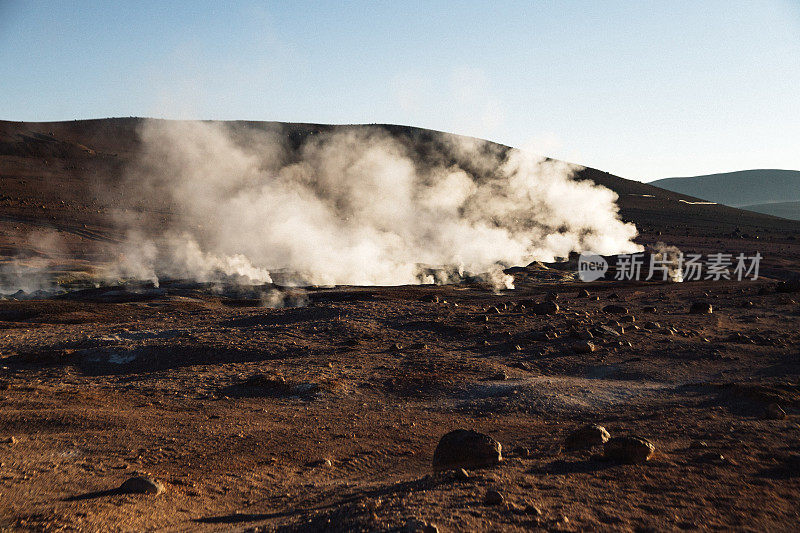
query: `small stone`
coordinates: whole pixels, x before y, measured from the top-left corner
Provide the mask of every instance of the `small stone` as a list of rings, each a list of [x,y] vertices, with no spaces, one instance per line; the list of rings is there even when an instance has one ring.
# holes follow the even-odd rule
[[[525,512],[530,515],[536,516],[540,516],[543,514],[542,513],[541,509],[534,505],[533,505],[528,504],[525,508]]]
[[[9,444],[13,445],[18,443],[19,442],[17,438],[13,436],[8,436],[10,437],[5,438],[3,442],[7,444]]]
[[[648,440],[642,437],[634,436],[622,436],[620,437],[614,437],[607,441],[604,446],[604,458],[612,461],[626,463],[643,463],[650,459],[656,447]]]
[[[691,304],[689,312],[692,314],[712,314],[713,310],[712,305],[706,302],[695,302]]]
[[[527,458],[531,456],[531,452],[529,448],[522,446],[516,446],[512,451],[513,454],[519,457],[523,458]]]
[[[661,328],[660,324],[658,322],[648,321],[643,324],[643,328],[649,330],[657,330]]]
[[[455,478],[462,481],[467,480],[471,477],[468,471],[463,468],[458,468],[460,469],[455,470]]]
[[[493,489],[489,489],[486,493],[484,500],[485,505],[499,505],[503,503],[505,499],[503,495],[498,491]]]
[[[628,314],[628,309],[623,306],[614,304],[610,304],[602,308],[602,311],[611,314]]]
[[[646,313],[655,313],[657,312],[657,308],[653,306],[647,306],[642,308],[642,311]]]
[[[626,315],[621,317],[620,316],[619,322],[622,323],[632,323],[636,320],[634,315]]]
[[[313,462],[312,465],[316,467],[320,467],[327,468],[332,467],[332,461],[327,458],[323,458]]]
[[[573,349],[576,353],[581,354],[586,354],[591,353],[595,351],[596,347],[592,342],[586,341],[582,341],[573,345]]]
[[[502,447],[500,443],[488,435],[471,430],[457,429],[446,434],[440,439],[433,456],[433,469],[440,470],[459,468],[469,468],[493,466],[499,463],[502,459]]]
[[[564,446],[567,450],[576,450],[589,448],[606,443],[610,438],[610,434],[603,426],[592,424],[581,427],[574,431],[565,439]]]
[[[135,476],[122,483],[118,490],[123,493],[138,494],[152,494],[156,495],[162,493],[164,490],[164,486],[158,481],[150,477],[139,476]]]
[[[581,289],[578,293],[577,297],[582,298],[587,298],[591,295],[590,294],[587,289]]]
[[[555,302],[549,301],[545,301],[533,305],[531,309],[534,314],[539,315],[550,315],[555,314],[560,310],[559,306]]]
[[[784,420],[787,416],[786,412],[781,408],[781,406],[775,403],[770,403],[767,408],[766,413],[768,419],[777,420]]]

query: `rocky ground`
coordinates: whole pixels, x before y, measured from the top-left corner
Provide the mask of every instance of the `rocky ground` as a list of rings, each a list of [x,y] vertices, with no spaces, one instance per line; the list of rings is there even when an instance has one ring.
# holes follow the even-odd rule
[[[11,529],[48,530],[354,530],[509,530],[535,528],[577,530],[751,529],[792,531],[798,520],[800,429],[800,352],[800,295],[770,281],[668,284],[594,283],[529,284],[499,295],[477,286],[326,289],[288,299],[302,307],[264,308],[257,299],[211,292],[207,287],[175,283],[158,289],[88,290],[53,300],[0,302],[0,465],[0,524]],[[655,447],[649,460],[632,464],[604,458],[604,444],[585,448],[565,443],[572,432],[588,424],[601,424],[612,437],[639,435]],[[502,444],[502,461],[471,462],[470,448],[449,450],[465,462],[434,470],[433,452],[444,434],[460,428],[480,431]],[[136,475],[151,476],[164,486],[161,494],[133,494],[115,490]],[[690,303],[701,300],[712,305],[711,314],[689,314]]]
[[[763,254],[760,280],[680,283],[574,282],[571,270],[515,268],[516,289],[498,294],[476,283],[436,287],[344,287],[275,293],[184,283],[76,290],[64,295],[28,294],[0,301],[0,530],[468,531],[521,530],[797,530],[800,483],[800,294],[790,282],[800,274],[800,224],[722,206],[691,203],[693,199],[587,168],[578,175],[616,190],[623,219],[636,223],[644,246],[662,241],[686,252]],[[109,259],[106,246],[121,239],[114,220],[142,213],[168,224],[170,211],[137,203],[136,186],[119,178],[136,151],[138,118],[37,124],[0,122],[0,275],[19,270],[69,278],[78,289]],[[446,134],[388,125],[386,129],[423,153],[446,146]],[[280,128],[293,143],[332,126],[241,123],[242,128]]]

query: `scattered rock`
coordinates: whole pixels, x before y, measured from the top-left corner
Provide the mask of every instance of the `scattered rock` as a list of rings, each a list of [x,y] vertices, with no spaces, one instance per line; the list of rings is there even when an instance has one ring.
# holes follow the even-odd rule
[[[647,461],[653,454],[655,447],[650,441],[642,437],[634,436],[622,436],[618,437],[614,437],[607,441],[604,446],[604,458],[611,461],[626,463],[642,463]]]
[[[434,303],[439,303],[440,300],[438,295],[433,294],[429,294],[424,296],[420,299],[421,302]]]
[[[485,505],[498,505],[502,504],[505,500],[504,496],[498,491],[493,489],[489,489],[486,493],[484,500]]]
[[[13,436],[9,436],[3,440],[4,443],[13,445],[18,443],[19,442],[17,438]]]
[[[599,445],[604,444],[609,440],[610,436],[609,432],[602,426],[594,424],[581,427],[569,434],[565,440],[564,445],[565,449],[570,450],[576,450],[590,448]]]
[[[462,481],[467,480],[470,478],[469,472],[462,468],[460,468],[455,471],[455,478]]]
[[[150,477],[140,476],[135,476],[127,480],[119,487],[119,491],[123,493],[138,494],[152,494],[156,495],[162,493],[164,490],[164,486],[158,481]]]
[[[542,513],[541,509],[534,505],[533,505],[528,504],[525,508],[525,512],[530,515],[535,516],[540,516],[543,514]]]
[[[713,310],[712,305],[707,302],[693,302],[690,307],[689,313],[694,314],[712,314]]]
[[[433,456],[433,468],[437,470],[460,468],[469,468],[493,466],[499,463],[502,459],[502,447],[500,443],[488,435],[471,430],[457,429],[446,434],[440,439]]]
[[[602,311],[611,314],[628,314],[628,309],[623,306],[615,304],[610,304],[602,308]]]
[[[587,289],[581,289],[578,293],[577,297],[582,298],[587,298],[591,295],[590,294]]]
[[[636,320],[634,315],[626,315],[621,317],[620,316],[619,322],[622,323],[632,323]]]
[[[531,452],[529,448],[522,446],[517,446],[512,450],[512,454],[522,458],[528,458],[531,456]]]
[[[746,308],[750,308],[754,307],[754,303],[751,301],[746,301],[741,304],[741,307]]]
[[[317,467],[327,468],[332,467],[332,462],[330,459],[326,458],[322,458],[315,461],[311,463],[312,466]]]
[[[642,311],[646,313],[655,313],[657,312],[657,308],[653,306],[642,307]]]
[[[581,341],[573,345],[573,349],[576,353],[581,354],[585,354],[590,353],[595,351],[596,347],[592,342],[586,341]]]
[[[657,330],[661,328],[661,326],[658,322],[648,321],[643,324],[643,328],[649,330]]]
[[[555,314],[560,310],[559,306],[555,302],[549,301],[545,301],[533,305],[531,309],[534,314],[539,315],[550,315]]]
[[[545,300],[548,301],[554,301],[558,299],[559,297],[558,293],[550,292],[548,292],[545,297]]]
[[[413,519],[405,523],[406,524],[399,530],[405,533],[438,533],[438,528],[434,525],[417,519]]]
[[[766,410],[766,415],[768,419],[777,420],[781,420],[786,418],[787,416],[786,412],[776,403],[770,403]]]

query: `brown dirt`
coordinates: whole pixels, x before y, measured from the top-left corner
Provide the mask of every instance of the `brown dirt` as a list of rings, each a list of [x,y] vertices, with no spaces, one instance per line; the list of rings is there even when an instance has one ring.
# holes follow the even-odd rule
[[[800,293],[776,293],[774,281],[800,271],[797,223],[720,208],[709,216],[706,206],[671,209],[674,193],[659,192],[661,202],[624,195],[647,185],[617,182],[624,216],[643,227],[642,243],[665,241],[687,251],[760,251],[765,257],[766,278],[755,282],[551,284],[519,275],[518,289],[497,295],[479,286],[310,289],[305,307],[274,309],[252,306],[252,301],[216,295],[200,286],[166,285],[162,291],[121,292],[88,291],[60,299],[0,302],[0,530],[269,530],[415,530],[432,523],[442,531],[547,530],[795,530],[800,476],[788,457],[800,451]],[[89,270],[102,253],[93,243],[116,238],[109,211],[130,208],[123,203],[101,204],[84,192],[100,170],[108,181],[134,147],[135,120],[51,124],[0,123],[1,255],[38,254],[22,236],[44,226],[60,231],[70,244],[59,258]],[[473,428],[502,442],[505,460],[498,467],[470,471],[466,479],[430,468],[438,437],[455,428]],[[656,445],[655,457],[643,465],[617,465],[598,460],[596,450],[568,453],[560,447],[569,432],[589,422],[604,425],[612,435],[641,434]],[[600,336],[592,353],[577,353],[571,334],[617,318],[600,310],[611,302],[626,306],[639,325],[659,321],[661,330],[627,329],[620,337]],[[133,474],[150,474],[166,485],[160,496],[120,494],[113,490]],[[512,310],[517,300],[541,300],[550,290],[558,293],[559,314],[546,316]],[[688,314],[689,304],[700,299],[714,305],[712,315]],[[20,141],[21,131],[52,135],[59,143]],[[766,418],[767,405],[778,402],[789,416],[781,421]],[[483,503],[486,490],[498,489],[506,499],[500,506]],[[599,301],[576,297],[586,287]],[[438,294],[440,303],[421,301],[428,294]],[[492,306],[509,307],[497,314],[487,312]]]

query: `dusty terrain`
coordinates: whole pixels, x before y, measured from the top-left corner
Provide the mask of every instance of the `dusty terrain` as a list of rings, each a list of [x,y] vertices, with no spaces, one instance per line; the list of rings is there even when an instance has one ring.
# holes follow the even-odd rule
[[[506,530],[797,530],[800,489],[800,294],[784,283],[800,273],[799,223],[718,206],[692,204],[692,199],[588,169],[581,174],[619,192],[622,217],[637,224],[643,245],[663,241],[689,252],[762,253],[762,279],[745,282],[557,282],[533,267],[516,273],[516,289],[498,294],[478,283],[436,287],[342,287],[288,291],[290,307],[266,308],[252,288],[231,289],[177,281],[162,284],[77,290],[55,298],[0,301],[0,528],[15,530],[341,530]],[[113,180],[136,147],[134,119],[51,124],[0,123],[0,254],[5,262],[48,260],[51,270],[88,274],[106,258],[99,243],[116,240],[113,213],[137,208],[134,193]],[[458,427],[484,432],[502,443],[503,461],[495,467],[435,472],[430,463],[440,436]],[[655,454],[644,464],[621,464],[600,460],[601,447],[569,452],[562,445],[569,433],[588,423],[602,424],[612,436],[640,435],[655,444]],[[162,495],[122,494],[114,489],[135,474],[147,474],[164,483]],[[57,231],[63,245],[43,251],[28,235],[40,230]],[[537,316],[530,305],[550,298],[559,311]],[[412,143],[433,133],[392,126]],[[713,314],[689,314],[691,303],[710,302]],[[325,126],[287,126],[290,138]],[[504,502],[491,505],[484,500],[488,490],[500,491]],[[628,313],[603,311],[610,304],[624,307]],[[115,202],[92,187],[115,191]],[[596,350],[584,350],[588,332]],[[787,414],[776,418],[774,403]]]

